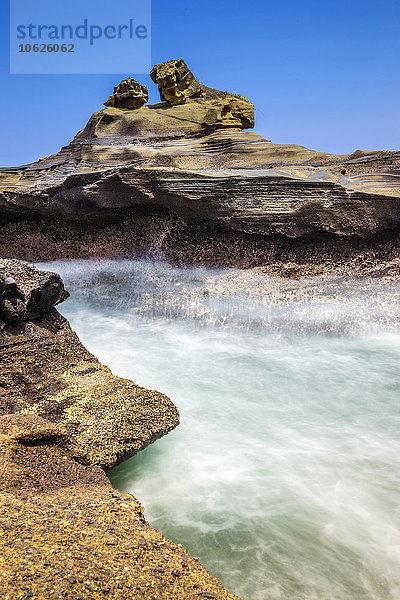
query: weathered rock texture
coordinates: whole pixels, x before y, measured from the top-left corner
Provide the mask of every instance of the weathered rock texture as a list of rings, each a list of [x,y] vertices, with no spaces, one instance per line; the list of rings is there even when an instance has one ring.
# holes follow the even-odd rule
[[[3,600],[64,598],[72,600],[110,598],[117,600],[139,598],[147,600],[204,598],[235,599],[206,570],[181,547],[167,540],[145,522],[141,505],[130,494],[122,494],[113,488],[100,467],[83,466],[66,454],[62,444],[67,435],[64,428],[31,415],[6,415],[0,418],[0,592]]]
[[[127,78],[121,82],[118,86],[114,87],[114,92],[104,104],[108,106],[119,108],[136,109],[141,108],[148,100],[148,92],[147,88],[131,78]]]
[[[132,111],[111,107],[96,112],[71,143],[56,154],[20,168],[4,169],[0,174],[0,211],[4,224],[0,231],[0,252],[10,257],[10,242],[15,256],[32,258],[32,246],[44,245],[37,258],[55,258],[59,256],[87,256],[120,255],[151,250],[155,237],[159,248],[173,256],[171,229],[189,239],[194,228],[204,240],[203,251],[213,239],[232,236],[246,248],[255,245],[267,249],[280,240],[275,253],[283,246],[303,248],[327,235],[327,247],[358,247],[358,239],[370,240],[391,231],[397,241],[396,228],[400,226],[400,152],[356,152],[348,156],[339,156],[311,151],[301,146],[273,144],[255,133],[242,130],[253,125],[253,107],[245,98],[201,86],[200,92],[193,76],[181,60],[156,66],[152,74],[166,94],[173,94],[184,103],[172,105],[166,102]],[[115,248],[103,237],[104,227],[115,237]],[[156,234],[151,230],[155,222],[157,230]],[[161,213],[165,222],[159,226]],[[88,236],[81,237],[81,228]]]
[[[15,260],[9,261],[0,259],[0,321],[7,323],[19,323],[43,317],[50,312],[55,305],[66,300],[69,296],[59,275],[40,271],[28,264]]]
[[[159,64],[153,67],[150,75],[154,83],[158,85],[161,100],[167,102],[171,105],[175,105],[182,104],[193,98],[202,97],[202,86],[192,73],[188,68],[184,60],[178,59]]]
[[[144,107],[136,111],[107,108],[94,114],[85,128],[77,135],[72,143],[58,154],[23,168],[5,171],[1,176],[0,209],[4,219],[49,216],[80,220],[84,216],[99,216],[106,210],[134,210],[137,206],[161,207],[188,223],[213,223],[229,230],[266,235],[277,232],[294,238],[314,231],[326,231],[341,235],[365,235],[400,224],[399,152],[373,153],[357,158],[351,156],[341,157],[308,151],[301,147],[272,144],[255,134],[224,126],[225,116],[215,107],[193,102],[170,108],[164,106]]]
[[[53,273],[41,272],[26,263],[1,260],[0,290],[2,302],[19,292],[24,308],[10,319],[2,313],[0,325],[0,593],[5,600],[63,598],[74,599],[123,598],[166,599],[206,598],[235,599],[206,570],[181,547],[170,542],[146,523],[141,506],[133,497],[113,489],[101,467],[112,467],[178,425],[178,412],[170,400],[161,394],[141,388],[129,381],[115,377],[84,348],[65,320],[53,307],[67,297],[61,279]]]
[[[0,323],[0,356],[2,365],[0,379],[0,414],[12,413],[35,414],[50,422],[62,425],[70,434],[66,443],[71,454],[83,462],[109,468],[139,451],[178,425],[179,417],[177,410],[167,397],[157,392],[144,389],[130,381],[113,376],[110,370],[101,364],[84,348],[66,320],[52,307],[67,297],[61,279],[53,273],[41,272],[25,263],[0,260],[0,272],[6,281],[13,278],[17,290],[24,290],[25,300],[20,301],[23,306],[9,315],[10,309],[5,310],[5,322]]]

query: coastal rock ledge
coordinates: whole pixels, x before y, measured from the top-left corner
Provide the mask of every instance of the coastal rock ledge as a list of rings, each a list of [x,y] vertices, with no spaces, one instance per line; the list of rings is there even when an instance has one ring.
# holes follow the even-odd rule
[[[145,522],[141,505],[131,495],[121,493],[113,488],[104,471],[139,451],[178,425],[179,414],[172,402],[160,393],[144,389],[127,380],[116,377],[84,348],[66,320],[53,307],[68,297],[61,278],[53,273],[39,271],[28,263],[0,259],[0,546],[0,592],[4,600],[63,598],[73,599],[126,598],[164,599],[206,598],[235,599],[184,548],[167,540]]]
[[[299,271],[308,273],[322,256],[323,268],[335,264],[343,273],[358,272],[370,260],[378,269],[399,258],[400,204],[400,151],[356,151],[349,155],[336,155],[310,150],[300,145],[274,143],[249,130],[254,127],[254,107],[245,96],[211,88],[199,82],[183,60],[179,59],[156,65],[151,72],[152,81],[158,86],[161,103],[146,105],[147,88],[129,78],[117,85],[105,108],[96,111],[68,145],[55,154],[27,165],[0,169],[0,256],[45,262],[59,258],[108,257],[161,254],[176,263],[247,267],[275,265],[296,262]]]

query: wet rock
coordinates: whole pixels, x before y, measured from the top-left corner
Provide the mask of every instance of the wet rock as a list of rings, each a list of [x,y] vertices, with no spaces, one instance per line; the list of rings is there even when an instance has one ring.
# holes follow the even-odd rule
[[[24,301],[17,298],[8,298],[4,297],[2,303],[0,307],[0,319],[7,323],[16,324],[27,320],[27,316],[26,307]]]
[[[8,297],[18,297],[23,298],[23,296],[18,287],[17,283],[14,278],[10,277],[6,277],[4,280],[4,284],[5,292]]]
[[[203,96],[202,86],[189,69],[183,59],[177,60],[173,60],[156,65],[152,69],[150,75],[154,83],[158,85],[161,100],[168,102],[171,106],[183,104],[192,98]]]
[[[39,270],[27,263],[21,261],[0,259],[0,320],[13,324],[40,318],[49,313],[54,306],[68,298],[69,296],[59,275],[49,272]]]
[[[105,106],[130,109],[138,109],[148,102],[148,91],[146,87],[135,80],[130,78],[127,78],[121,82],[118,86],[114,87],[114,92],[105,103]]]
[[[84,348],[66,320],[52,308],[68,296],[60,277],[53,273],[38,270],[28,263],[15,260],[0,260],[0,317],[3,321],[0,348],[2,370],[0,414],[11,413],[0,420],[0,436],[3,431],[22,444],[36,444],[48,440],[54,440],[68,448],[69,452],[84,462],[110,468],[122,460],[134,454],[175,428],[179,422],[179,414],[172,402],[163,394],[142,388],[130,381],[115,377],[108,368],[102,365]],[[116,506],[121,497],[113,492]],[[13,298],[5,297],[11,287]],[[24,300],[15,297],[17,291]],[[14,329],[9,325],[22,325]]]

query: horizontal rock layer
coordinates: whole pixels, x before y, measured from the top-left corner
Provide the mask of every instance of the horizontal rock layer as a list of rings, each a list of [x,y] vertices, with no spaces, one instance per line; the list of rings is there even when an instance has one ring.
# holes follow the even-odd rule
[[[310,151],[300,146],[272,144],[256,134],[239,130],[233,112],[222,114],[218,99],[211,110],[212,101],[196,101],[178,106],[157,105],[132,111],[108,108],[94,114],[85,128],[60,153],[24,167],[6,170],[0,175],[0,211],[5,219],[56,216],[75,220],[100,217],[105,210],[128,210],[142,204],[150,209],[161,207],[189,224],[213,224],[234,231],[265,235],[280,233],[294,238],[308,233],[325,231],[340,235],[367,235],[382,229],[394,227],[400,223],[400,152],[355,153],[349,156],[338,156]]]

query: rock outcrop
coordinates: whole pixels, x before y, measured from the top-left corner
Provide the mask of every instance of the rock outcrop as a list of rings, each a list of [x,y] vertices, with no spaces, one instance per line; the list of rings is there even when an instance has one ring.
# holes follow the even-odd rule
[[[161,100],[168,102],[171,106],[182,104],[193,98],[197,98],[202,96],[202,86],[189,69],[182,58],[177,60],[173,60],[159,64],[153,67],[150,74],[151,78],[158,86]]]
[[[66,300],[69,296],[59,275],[54,273],[39,271],[27,263],[22,263],[16,260],[0,260],[0,320],[8,324],[14,324],[41,318],[48,314],[54,306]]]
[[[69,434],[67,444],[70,454],[83,462],[109,468],[141,450],[176,427],[179,422],[179,414],[172,402],[163,394],[142,388],[127,380],[113,376],[110,370],[98,362],[82,345],[68,323],[53,307],[68,297],[60,277],[53,273],[42,272],[27,264],[14,260],[0,260],[1,281],[5,282],[0,327],[1,380],[0,385],[0,414],[34,414],[50,422],[62,425]]]
[[[200,228],[206,248],[215,237],[232,236],[245,248],[264,245],[263,255],[291,245],[287,240],[296,240],[297,247],[304,247],[307,235],[316,243],[324,236],[330,236],[326,249],[344,244],[357,248],[359,239],[372,240],[372,236],[381,236],[400,227],[400,152],[356,152],[345,157],[308,150],[302,146],[271,143],[255,133],[243,130],[253,126],[253,107],[244,97],[208,88],[198,82],[182,60],[155,66],[151,75],[159,84],[165,102],[136,110],[108,107],[95,113],[70,144],[54,155],[22,167],[5,169],[0,172],[0,213],[5,224],[0,230],[0,252],[9,256],[41,258],[116,255],[150,251],[154,244],[154,232],[145,241],[141,232],[150,230],[161,214],[165,217],[159,250],[173,255],[171,223],[181,232],[186,228],[185,239],[193,238],[192,228]],[[107,251],[101,247],[102,230],[110,225],[117,242],[114,251],[107,241]],[[68,240],[80,239],[79,243],[66,244],[64,234],[66,230]],[[197,262],[208,252],[203,247]],[[40,245],[39,256],[32,250]],[[133,229],[138,231],[136,238],[132,236]],[[147,219],[143,229],[144,213]]]
[[[100,599],[105,597],[116,600],[138,598],[179,600],[193,598],[217,598],[223,600],[235,600],[234,596],[225,591],[220,582],[209,574],[184,548],[169,541],[146,523],[142,507],[134,497],[113,489],[102,468],[82,465],[65,453],[62,443],[67,434],[63,428],[31,415],[8,415],[0,417],[0,588],[3,599],[32,598]]]
[[[148,91],[146,87],[135,80],[130,78],[127,78],[121,82],[118,86],[114,87],[114,92],[104,104],[111,107],[131,109],[138,109],[148,102]]]
[[[132,495],[120,493],[112,487],[103,470],[116,464],[178,425],[179,415],[171,401],[160,393],[142,389],[129,381],[115,377],[83,347],[65,319],[53,307],[67,297],[62,281],[56,274],[40,271],[25,263],[1,260],[0,292],[3,303],[18,293],[24,307],[10,318],[3,311],[0,318],[0,586],[2,598],[62,598],[165,599],[177,600],[201,597],[235,600],[230,593],[179,545],[170,542],[146,523],[141,505]]]

